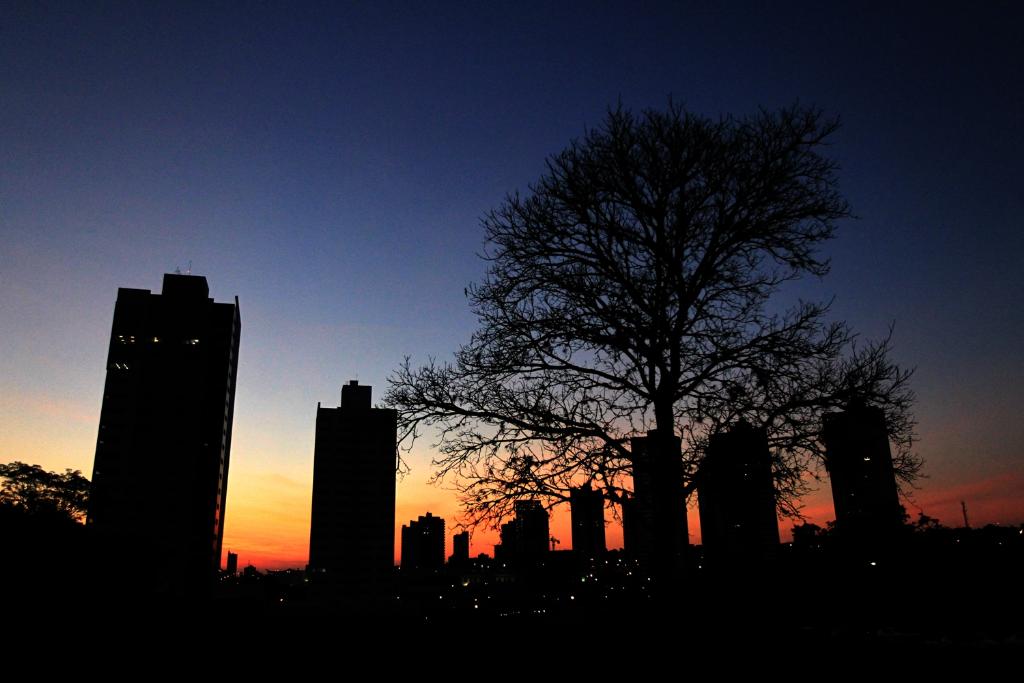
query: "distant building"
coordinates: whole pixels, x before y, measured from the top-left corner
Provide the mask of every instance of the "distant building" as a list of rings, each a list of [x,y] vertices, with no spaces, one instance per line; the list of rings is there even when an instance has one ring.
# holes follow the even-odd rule
[[[688,548],[688,530],[683,482],[681,444],[677,436],[671,438],[672,447],[669,453],[658,453],[655,447],[659,440],[657,430],[652,430],[644,437],[635,437],[630,439],[634,493],[623,506],[624,524],[624,541],[626,554],[635,559],[652,574],[667,578],[676,576],[684,569]]]
[[[600,491],[592,489],[589,483],[581,487],[570,489],[570,502],[572,533],[572,549],[578,558],[594,559],[602,556],[606,550],[606,542],[604,518],[604,498]]]
[[[636,560],[641,543],[639,539],[641,535],[637,528],[638,513],[636,509],[636,499],[625,491],[620,498],[622,528],[623,532],[623,556]]]
[[[126,570],[141,563],[145,570],[144,587],[179,595],[204,590],[220,570],[240,332],[239,303],[214,303],[205,277],[166,273],[160,295],[147,290],[119,288],[110,338],[87,524],[112,570]]]
[[[727,431],[712,436],[698,475],[698,497],[702,542],[705,560],[713,566],[738,568],[774,559],[777,555],[780,543],[776,507],[775,491],[766,431],[742,420]]]
[[[470,540],[470,535],[468,531],[463,531],[453,535],[453,553],[449,561],[454,564],[468,564],[469,560]]]
[[[237,553],[229,551],[227,553],[226,574],[233,575],[237,574],[238,568],[238,557]]]
[[[516,520],[518,540],[518,554],[522,557],[534,557],[543,556],[549,550],[549,515],[539,500],[522,500],[515,503]]]
[[[540,500],[521,500],[515,502],[515,519],[502,525],[500,534],[501,542],[495,549],[495,560],[529,563],[543,558],[549,552],[549,517]]]
[[[508,562],[514,556],[518,542],[517,537],[516,525],[515,520],[501,524],[499,531],[499,543],[494,545],[494,560],[500,562]]]
[[[401,567],[403,572],[412,571],[437,571],[443,568],[445,557],[445,521],[441,518],[435,517],[429,511],[425,516],[421,516],[407,525],[403,525],[401,532]]]
[[[842,412],[826,414],[823,419],[822,439],[826,448],[826,466],[830,477],[836,516],[837,539],[848,544],[872,546],[890,541],[902,528],[903,510],[899,502],[885,416],[880,408],[859,404],[852,404]]]
[[[318,404],[315,443],[309,567],[319,584],[329,583],[342,589],[342,596],[375,597],[389,585],[394,565],[395,492],[397,447],[397,414],[396,410],[371,408],[371,387],[352,382],[342,387],[340,408],[325,408]]]

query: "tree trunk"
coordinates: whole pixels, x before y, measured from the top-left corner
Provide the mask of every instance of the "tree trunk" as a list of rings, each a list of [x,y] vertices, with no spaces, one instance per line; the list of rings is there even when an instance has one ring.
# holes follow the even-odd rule
[[[658,541],[654,571],[663,588],[669,590],[680,583],[684,572],[688,553],[688,528],[686,514],[686,498],[684,494],[681,443],[675,432],[674,413],[671,401],[660,401],[655,404],[656,429],[649,434],[651,464],[656,477],[655,492],[657,497],[654,502],[656,513],[656,537]]]

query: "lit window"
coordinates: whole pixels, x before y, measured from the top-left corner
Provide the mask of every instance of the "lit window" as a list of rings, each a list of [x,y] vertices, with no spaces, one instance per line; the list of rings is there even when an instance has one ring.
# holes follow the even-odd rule
[[[184,342],[188,345],[195,345],[199,344],[199,339],[197,338],[191,338],[193,339],[188,339]]]

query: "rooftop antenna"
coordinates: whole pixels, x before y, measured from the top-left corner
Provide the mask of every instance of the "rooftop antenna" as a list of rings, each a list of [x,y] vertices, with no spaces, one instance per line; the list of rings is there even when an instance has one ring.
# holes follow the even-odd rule
[[[190,259],[188,263],[188,268],[186,272],[186,275],[191,275],[192,266],[192,262]]]
[[[174,274],[179,275],[181,275],[182,274],[179,266],[176,265],[174,272]]]
[[[961,503],[963,518],[965,528],[970,528],[967,511],[967,507],[965,501],[962,500]]]

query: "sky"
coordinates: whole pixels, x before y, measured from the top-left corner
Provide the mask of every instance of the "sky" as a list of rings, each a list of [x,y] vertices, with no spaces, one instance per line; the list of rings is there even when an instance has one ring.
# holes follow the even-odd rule
[[[216,301],[240,300],[242,329],[224,546],[260,568],[302,566],[307,562],[315,404],[338,405],[341,384],[353,378],[373,386],[376,401],[401,360],[447,359],[475,328],[463,289],[483,276],[481,216],[512,191],[524,190],[544,172],[544,160],[601,122],[609,107],[664,109],[670,98],[696,113],[745,115],[800,102],[841,118],[828,152],[840,165],[841,190],[856,214],[824,249],[833,261],[830,275],[800,284],[801,296],[835,300],[831,315],[873,339],[894,328],[894,360],[915,370],[917,430],[925,474],[907,507],[957,526],[963,499],[974,524],[1024,522],[1024,370],[1019,341],[1024,333],[1024,200],[1020,185],[1024,155],[1024,56],[1018,3],[429,3],[78,3],[10,1],[0,11],[0,462],[19,460],[91,475],[114,301],[119,286],[159,291],[162,274],[180,268],[206,277]],[[458,505],[450,486],[430,486],[431,443],[420,441],[406,459],[412,471],[398,483],[397,524],[430,511],[457,525]],[[826,482],[804,502],[807,518],[821,524],[834,516]],[[491,553],[494,533],[476,530],[471,551]],[[557,512],[552,531],[569,548],[568,514]],[[621,529],[608,529],[610,546],[621,544]],[[699,542],[699,526],[691,513],[691,540]]]

